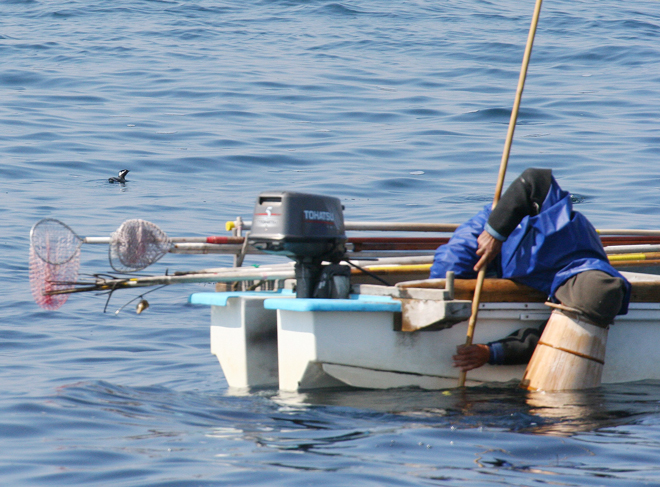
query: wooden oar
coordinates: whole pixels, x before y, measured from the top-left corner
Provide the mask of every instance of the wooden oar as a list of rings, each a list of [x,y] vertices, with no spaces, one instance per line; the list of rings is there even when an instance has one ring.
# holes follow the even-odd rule
[[[443,245],[449,241],[449,237],[350,237],[347,242],[353,245],[353,252],[373,250],[435,250],[439,245]],[[632,247],[638,245],[649,245],[660,244],[660,237],[650,236],[631,237],[623,236],[620,237],[602,237],[601,240],[608,253],[607,247],[616,246],[623,246]],[[636,250],[630,249],[625,252],[633,252]]]
[[[638,236],[660,236],[660,230],[646,230],[624,229],[596,229],[597,233],[598,233],[602,236],[609,235],[607,236],[615,235]]]
[[[506,138],[492,207],[495,208],[500,198],[505,177],[518,114],[523,92],[528,67],[531,56],[532,48],[541,8],[542,0],[537,0],[535,7],[524,54],[517,89]],[[465,345],[468,346],[472,344],[475,330],[482,287],[486,272],[486,265],[483,265],[478,274],[472,306],[472,312],[469,322]],[[458,387],[465,386],[466,372],[462,371],[459,374]]]
[[[349,250],[353,252],[382,251],[404,251],[409,250],[416,251],[427,250],[434,251],[439,246],[445,244],[449,241],[449,237],[352,237],[347,240]],[[235,241],[225,245],[220,244],[202,243],[178,243],[173,246],[171,252],[176,253],[234,253],[240,248],[244,241],[244,237],[229,237]]]
[[[344,227],[346,231],[400,231],[423,232],[453,233],[460,224],[442,223],[398,222],[371,222],[349,221],[344,223]],[[237,221],[227,221],[225,225],[226,230],[229,231],[239,228]],[[241,230],[250,230],[252,225],[252,221],[243,221],[241,218],[240,225]]]
[[[660,244],[660,237],[651,235],[652,236],[602,236],[601,241],[604,247],[613,246],[619,246],[642,245]]]

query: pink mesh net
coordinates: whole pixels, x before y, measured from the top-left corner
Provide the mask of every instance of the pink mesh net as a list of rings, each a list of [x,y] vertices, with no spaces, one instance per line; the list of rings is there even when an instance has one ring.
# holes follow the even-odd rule
[[[74,256],[64,264],[55,265],[47,263],[39,257],[31,244],[30,249],[29,263],[30,265],[30,285],[33,297],[36,303],[41,307],[48,310],[55,310],[62,306],[66,301],[69,295],[68,294],[56,295],[47,295],[47,293],[56,290],[72,288],[74,283],[78,277],[78,271],[80,263],[80,248],[76,249]]]

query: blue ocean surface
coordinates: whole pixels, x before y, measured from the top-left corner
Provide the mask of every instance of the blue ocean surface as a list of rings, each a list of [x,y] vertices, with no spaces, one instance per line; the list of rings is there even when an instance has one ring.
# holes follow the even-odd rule
[[[106,307],[107,294],[77,293],[58,311],[41,310],[30,296],[28,255],[30,227],[41,218],[58,218],[82,236],[108,236],[126,219],[139,218],[154,222],[171,236],[227,235],[225,221],[250,217],[259,191],[284,189],[333,195],[343,200],[346,220],[460,223],[492,199],[534,4],[530,1],[251,0],[244,2],[197,0],[0,0],[0,451],[0,485],[27,486],[406,485],[488,486],[495,485],[660,485],[660,382],[609,384],[588,392],[534,396],[505,383],[463,390],[349,390],[294,394],[268,390],[239,394],[229,389],[216,359],[209,351],[209,308],[187,305],[188,294],[214,287],[200,284],[170,286],[149,294],[150,309],[136,316],[133,303],[116,312],[140,292],[116,292]],[[576,207],[599,228],[660,229],[660,4],[655,1],[546,1],[543,6],[508,169],[508,182],[529,166],[552,168],[560,184],[575,195]],[[168,255],[142,273],[152,274],[231,265],[231,256]],[[83,245],[80,276],[111,271],[105,246]],[[125,186],[107,182],[123,168],[130,170]],[[268,262],[265,257],[249,257],[247,263]]]

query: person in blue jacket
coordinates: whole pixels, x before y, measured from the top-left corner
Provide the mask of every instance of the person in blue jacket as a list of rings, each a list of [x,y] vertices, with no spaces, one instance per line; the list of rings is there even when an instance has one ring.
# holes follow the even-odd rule
[[[561,189],[549,169],[530,168],[525,171],[509,187],[493,210],[488,206],[457,229],[448,243],[437,249],[431,271],[430,278],[444,278],[447,271],[454,271],[456,278],[473,279],[483,266],[487,266],[487,275],[510,279],[544,292],[550,300],[579,311],[584,319],[603,328],[609,326],[617,315],[627,313],[631,289],[630,283],[610,265],[596,230],[582,214],[573,210],[569,193]],[[454,367],[467,371],[489,363],[495,365],[523,364],[528,362],[538,342],[542,329],[530,328],[520,330],[501,340],[486,344],[460,345],[454,358]]]

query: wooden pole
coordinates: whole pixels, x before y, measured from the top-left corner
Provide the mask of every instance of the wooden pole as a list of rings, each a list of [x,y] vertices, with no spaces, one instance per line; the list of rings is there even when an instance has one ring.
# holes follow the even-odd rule
[[[409,222],[379,222],[357,221],[344,221],[344,227],[346,231],[400,231],[423,232],[430,232],[449,233],[453,232],[458,228],[459,224],[445,223],[431,223]],[[235,222],[231,221],[227,221],[225,227],[228,231],[235,228]],[[250,230],[252,225],[252,221],[243,221],[243,229]]]
[[[542,0],[536,0],[533,16],[530,27],[522,64],[515,98],[501,161],[492,207],[495,208],[500,198],[504,181],[520,105],[522,97],[528,67],[541,8]],[[476,324],[482,288],[487,266],[484,265],[478,274],[476,286],[472,304],[471,316],[468,325],[468,329],[465,344],[469,346],[473,343],[474,332]],[[459,375],[458,387],[462,387],[465,385],[466,373],[462,370]]]

